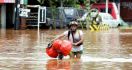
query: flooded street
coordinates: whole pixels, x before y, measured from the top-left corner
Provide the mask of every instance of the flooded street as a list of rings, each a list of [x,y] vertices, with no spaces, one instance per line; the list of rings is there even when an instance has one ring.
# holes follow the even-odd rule
[[[38,33],[37,29],[21,30],[16,30],[8,29],[6,30],[0,30],[0,70],[132,70],[132,29],[111,29],[107,31],[104,31],[92,32],[88,30],[83,30],[84,34],[84,48],[83,55],[81,59],[82,60],[73,59],[75,60],[70,60],[69,57],[65,57],[64,60],[60,61],[62,60],[53,59],[47,56],[47,55],[45,52],[45,48],[46,48],[48,43],[59,34],[60,34],[66,30],[61,29],[51,30],[40,30]]]

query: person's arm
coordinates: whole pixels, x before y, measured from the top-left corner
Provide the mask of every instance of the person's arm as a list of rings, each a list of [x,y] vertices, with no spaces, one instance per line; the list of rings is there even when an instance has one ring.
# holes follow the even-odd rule
[[[60,39],[65,36],[67,36],[68,32],[69,31],[65,31],[65,32],[61,34],[52,40],[52,42],[58,39]]]
[[[51,41],[54,41],[58,39],[60,39],[66,35],[64,34],[62,34],[58,36]]]

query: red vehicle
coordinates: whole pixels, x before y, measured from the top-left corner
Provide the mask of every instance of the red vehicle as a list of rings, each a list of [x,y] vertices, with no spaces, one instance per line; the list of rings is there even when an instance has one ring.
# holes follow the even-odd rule
[[[117,20],[119,19],[119,13],[117,7],[115,3],[108,3],[108,13],[111,14],[114,19]],[[94,3],[93,5],[92,3],[92,8],[94,8],[98,9],[99,12],[105,12],[106,8],[106,4],[104,3]]]

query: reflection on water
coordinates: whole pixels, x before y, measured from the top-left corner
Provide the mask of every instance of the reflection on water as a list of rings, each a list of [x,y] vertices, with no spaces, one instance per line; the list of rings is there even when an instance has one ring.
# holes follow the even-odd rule
[[[62,69],[70,70],[71,66],[70,68],[70,61],[69,60],[65,60],[61,61],[62,60],[51,59],[50,61],[49,59],[46,65],[47,70],[56,70],[54,69],[58,70],[61,69],[64,70]]]
[[[61,60],[51,59],[50,61],[49,59],[46,65],[47,70],[83,70],[82,67],[83,64],[82,64],[81,60],[76,59],[74,60]]]
[[[129,30],[117,29],[112,29],[108,31],[91,32],[87,30],[83,30],[84,32],[84,40],[85,38],[84,45],[84,52],[82,57],[81,60],[75,60],[77,59],[71,60],[67,57],[63,60],[52,59],[46,55],[45,50],[45,49],[47,45],[50,41],[52,39],[56,36],[64,31],[65,30],[40,30],[39,34],[34,28],[33,30],[0,30],[0,70],[131,70],[132,68],[132,47],[132,30],[128,29]]]

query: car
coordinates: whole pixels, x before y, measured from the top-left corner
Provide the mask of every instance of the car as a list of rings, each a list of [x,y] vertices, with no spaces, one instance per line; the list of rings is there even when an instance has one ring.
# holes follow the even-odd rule
[[[46,14],[47,16],[46,15],[47,21],[46,26],[51,28],[55,27],[59,28],[63,27],[61,28],[67,27],[68,23],[67,18],[66,20],[66,16],[62,9],[63,8],[57,8],[51,9],[53,8],[49,7],[48,6]]]
[[[106,24],[110,26],[108,27],[116,27],[120,26],[120,21],[119,23],[116,19],[115,21],[112,16],[108,13],[99,13],[99,15],[101,18],[102,24]]]
[[[79,17],[80,18],[81,15],[82,17],[83,11],[82,9],[79,9],[71,7],[63,7],[63,10],[66,16],[66,21],[67,19],[68,24],[72,21],[76,21]],[[68,26],[69,26],[70,25],[68,25]]]
[[[77,20],[80,21],[86,21],[87,19],[85,18],[90,17],[90,20],[88,21],[92,21],[92,20],[98,13],[99,16],[96,20],[96,22],[100,22],[98,23],[109,25],[109,27],[117,27],[121,25],[121,21],[118,21],[114,19],[113,18],[109,13],[104,13],[100,12],[96,13],[98,12],[93,12],[89,13],[91,14],[90,16],[88,12],[87,12],[79,19]]]
[[[127,22],[125,22],[120,16],[120,19],[118,21],[120,22],[120,26],[129,26]]]
[[[105,13],[103,14],[104,13],[100,14],[102,18],[103,18],[102,23],[106,23],[111,27],[115,27],[124,26],[128,26],[128,24],[120,17],[118,20],[114,19],[113,18],[110,14],[106,13],[108,14]]]
[[[63,25],[61,26],[64,27],[68,27],[70,22],[75,20],[79,18],[79,15],[83,15],[82,14],[83,11],[81,10],[75,9],[77,8],[69,7],[59,7],[55,9],[56,14],[55,12],[53,17],[51,14],[51,10],[48,10],[49,13],[46,14],[48,15],[47,18],[50,14],[51,16],[49,18],[50,21],[49,22],[50,25],[53,26],[54,26],[53,22],[55,22],[56,27]],[[54,16],[55,19],[53,19]]]

